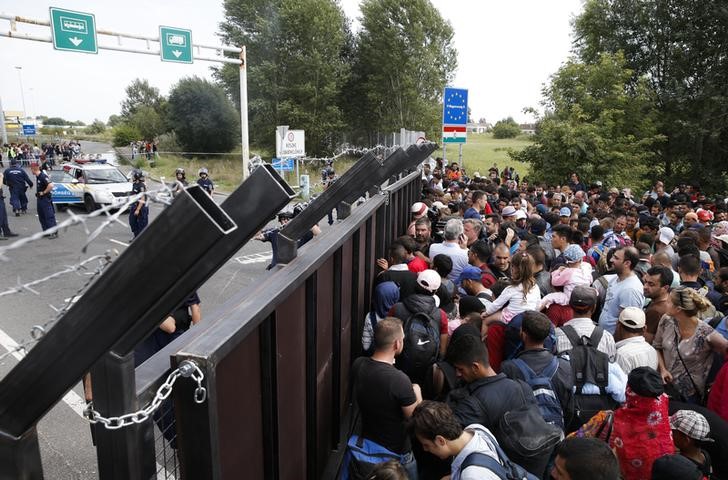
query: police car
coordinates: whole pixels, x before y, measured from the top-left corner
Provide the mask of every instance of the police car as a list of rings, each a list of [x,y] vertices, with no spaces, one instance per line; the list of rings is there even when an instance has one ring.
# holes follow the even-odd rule
[[[48,173],[54,185],[52,192],[52,201],[60,210],[71,204],[82,204],[89,213],[103,205],[110,205],[117,208],[125,206],[132,191],[132,182],[117,168],[111,165],[90,163],[85,164],[71,163],[64,163],[61,170],[54,170]]]

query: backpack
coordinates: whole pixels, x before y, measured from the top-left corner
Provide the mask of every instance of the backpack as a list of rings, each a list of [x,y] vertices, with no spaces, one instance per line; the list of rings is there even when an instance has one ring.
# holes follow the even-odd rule
[[[439,332],[430,316],[421,311],[410,316],[404,324],[404,343],[403,350],[398,359],[398,367],[409,376],[413,383],[422,383],[427,371],[437,360],[440,347],[440,339]]]
[[[564,418],[561,404],[553,389],[552,379],[558,369],[559,363],[558,358],[553,357],[551,363],[539,374],[535,373],[524,360],[517,358],[513,360],[513,363],[519,370],[524,379],[532,389],[543,418],[546,422],[558,426],[563,432],[564,426]]]
[[[496,475],[502,480],[537,480],[537,477],[527,471],[519,465],[512,462],[500,447],[495,439],[487,432],[483,432],[491,441],[495,447],[498,456],[502,464],[490,456],[480,452],[472,452],[465,457],[460,466],[460,470],[461,474],[468,466],[478,466],[486,468]]]
[[[507,452],[511,459],[532,473],[540,477],[545,473],[546,468],[555,448],[561,441],[564,435],[562,430],[555,425],[547,423],[542,416],[540,409],[534,404],[527,404],[506,412],[498,423],[499,439],[503,449]]]
[[[342,480],[366,480],[370,476],[376,465],[392,460],[402,463],[402,456],[391,451],[373,441],[366,439],[360,435],[352,435],[347,444],[347,450],[344,462],[344,466],[341,477]]]
[[[573,397],[574,405],[574,416],[570,430],[578,428],[598,412],[602,410],[613,410],[617,404],[606,391],[608,383],[609,358],[607,354],[597,349],[604,332],[601,327],[595,327],[590,337],[583,336],[579,337],[575,329],[570,324],[561,328],[572,346],[569,356],[570,362],[574,375],[574,382],[576,391]],[[585,383],[595,384],[599,389],[600,394],[582,394]]]

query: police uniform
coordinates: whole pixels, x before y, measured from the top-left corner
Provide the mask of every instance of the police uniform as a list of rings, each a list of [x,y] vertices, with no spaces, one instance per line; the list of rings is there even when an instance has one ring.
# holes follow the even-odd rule
[[[28,201],[26,193],[27,188],[33,186],[33,182],[24,170],[13,161],[12,166],[8,168],[4,171],[4,184],[8,186],[10,191],[10,203],[16,216],[19,216],[20,212],[26,213]]]
[[[56,226],[55,212],[50,191],[46,194],[43,193],[51,182],[50,181],[48,176],[44,171],[40,171],[36,178],[37,213],[41,226],[44,231]]]
[[[209,177],[205,177],[207,178],[200,178],[197,180],[197,184],[205,190],[208,194],[212,195],[212,192],[214,188],[214,185],[212,181]]]
[[[6,207],[4,201],[5,199],[1,184],[0,184],[0,239],[5,239],[10,236],[16,236],[16,234],[12,233],[9,228]]]
[[[129,222],[134,238],[136,238],[148,224],[148,207],[146,202],[147,198],[145,194],[141,197],[144,203],[138,215],[135,214],[138,206],[138,201],[133,203],[130,207],[129,218]],[[143,181],[134,181],[132,188],[132,195],[137,195],[146,192],[146,187]]]

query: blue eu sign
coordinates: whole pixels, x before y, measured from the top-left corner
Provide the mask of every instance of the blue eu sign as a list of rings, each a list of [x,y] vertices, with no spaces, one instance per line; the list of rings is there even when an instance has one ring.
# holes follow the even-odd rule
[[[468,113],[468,90],[455,88],[446,87],[444,93],[443,118],[443,125],[467,125]]]

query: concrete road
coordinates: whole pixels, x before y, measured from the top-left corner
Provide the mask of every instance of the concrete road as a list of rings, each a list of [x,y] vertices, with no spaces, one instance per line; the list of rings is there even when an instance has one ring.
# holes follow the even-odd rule
[[[70,273],[33,287],[37,294],[27,291],[6,295],[1,293],[18,285],[39,279],[89,258],[115,249],[120,252],[127,248],[132,235],[128,226],[115,223],[104,230],[92,243],[86,253],[82,253],[81,246],[86,242],[87,234],[83,226],[78,225],[61,232],[58,239],[41,239],[5,253],[8,261],[0,262],[0,356],[13,347],[14,343],[30,340],[32,327],[53,319],[55,315],[53,308],[61,308],[65,300],[73,296],[88,278],[85,274]],[[45,478],[57,480],[98,478],[95,451],[91,443],[88,424],[81,416],[84,402],[82,388],[78,385],[41,420],[38,427],[42,453]],[[251,240],[200,289],[203,316],[237,292],[266,275],[265,267],[270,260],[270,244]],[[28,192],[30,201],[27,214],[19,217],[9,216],[10,229],[19,234],[21,239],[40,231],[40,224],[37,217],[33,190]],[[0,359],[0,376],[4,376],[19,360],[21,353]],[[108,145],[83,142],[84,153],[104,153],[110,149]],[[68,211],[55,213],[59,223],[68,218],[71,213],[81,215],[85,212],[80,208],[72,208]],[[162,210],[164,205],[152,204],[150,210],[151,222]],[[88,220],[87,228],[92,231],[103,222],[103,217]],[[149,180],[147,189],[152,190],[160,186]],[[0,250],[13,242],[1,241]],[[189,232],[190,240],[194,240],[194,232]],[[220,203],[224,197],[214,199]],[[6,206],[8,194],[5,188]]]

